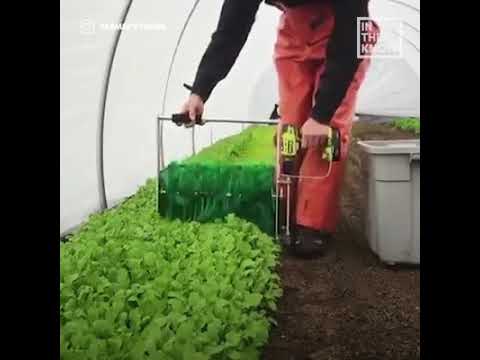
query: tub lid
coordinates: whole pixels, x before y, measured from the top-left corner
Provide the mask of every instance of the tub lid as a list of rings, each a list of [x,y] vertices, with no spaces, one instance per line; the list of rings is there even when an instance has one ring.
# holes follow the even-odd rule
[[[362,149],[368,153],[375,154],[420,154],[420,139],[409,139],[407,140],[383,140],[361,141],[358,142]]]

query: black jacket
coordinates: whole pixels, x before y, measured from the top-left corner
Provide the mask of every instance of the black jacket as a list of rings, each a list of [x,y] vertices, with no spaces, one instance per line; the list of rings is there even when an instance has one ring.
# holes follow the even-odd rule
[[[312,110],[311,117],[322,123],[328,124],[336,110],[342,101],[360,63],[360,59],[357,58],[357,17],[368,17],[368,0],[332,0],[335,14],[335,27],[329,41],[327,50],[326,69],[321,78],[321,86],[315,94],[315,105]],[[262,0],[224,0],[219,21],[210,43],[200,63],[191,92],[198,95],[206,102],[217,83],[226,77],[236,60],[248,37],[257,12]],[[281,0],[285,6],[295,6],[320,0]],[[265,2],[272,4],[273,0]]]

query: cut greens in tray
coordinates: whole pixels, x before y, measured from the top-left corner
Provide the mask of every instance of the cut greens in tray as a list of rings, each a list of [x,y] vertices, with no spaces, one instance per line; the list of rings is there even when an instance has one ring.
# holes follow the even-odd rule
[[[118,207],[99,215],[94,215],[70,241],[61,244],[60,264],[61,268],[60,297],[61,359],[106,359],[110,360],[159,359],[185,360],[206,359],[256,359],[267,340],[271,322],[271,314],[276,308],[276,301],[281,294],[278,276],[275,271],[280,249],[273,239],[259,230],[256,226],[232,215],[212,223],[201,224],[194,222],[167,221],[158,215],[155,208],[155,181],[149,181],[138,193]]]

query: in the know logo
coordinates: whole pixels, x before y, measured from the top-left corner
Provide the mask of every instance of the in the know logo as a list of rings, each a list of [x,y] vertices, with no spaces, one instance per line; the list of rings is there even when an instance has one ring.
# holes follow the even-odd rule
[[[373,19],[365,17],[357,18],[357,54],[358,58],[401,58],[403,55],[403,21],[399,19],[388,18]]]

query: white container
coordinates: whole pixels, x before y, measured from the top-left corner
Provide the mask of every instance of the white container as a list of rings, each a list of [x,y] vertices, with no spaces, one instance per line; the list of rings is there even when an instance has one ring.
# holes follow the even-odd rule
[[[420,140],[393,140],[391,141],[359,141],[359,145],[368,155],[368,207],[366,227],[367,236],[370,247],[379,257],[384,262],[390,264],[401,263],[420,264]]]

